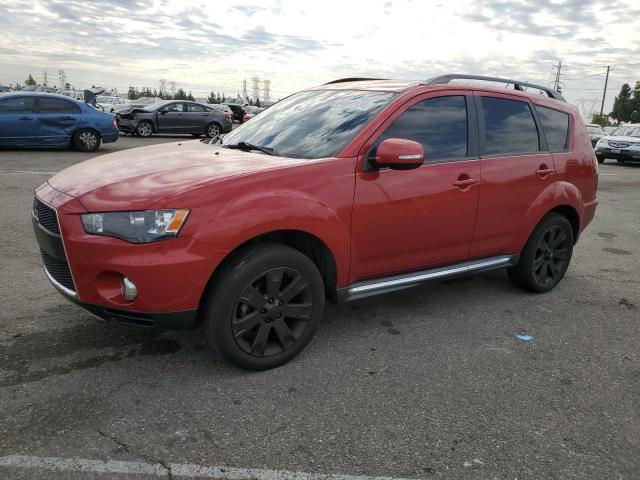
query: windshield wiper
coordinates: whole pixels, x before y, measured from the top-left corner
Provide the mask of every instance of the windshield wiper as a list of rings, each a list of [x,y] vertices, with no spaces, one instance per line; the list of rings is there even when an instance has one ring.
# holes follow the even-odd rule
[[[245,142],[238,142],[237,144],[221,145],[225,148],[242,150],[246,151],[255,150],[259,151],[268,155],[272,155],[273,156],[278,154],[272,149],[268,147],[257,145]]]

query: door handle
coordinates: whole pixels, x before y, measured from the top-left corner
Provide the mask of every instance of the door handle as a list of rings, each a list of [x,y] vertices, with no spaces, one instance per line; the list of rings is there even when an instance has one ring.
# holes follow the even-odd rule
[[[545,166],[541,166],[536,172],[537,175],[541,177],[544,177],[554,173],[554,169],[552,168],[542,168]]]
[[[459,179],[453,182],[452,185],[459,188],[464,188],[474,184],[478,183],[478,180],[474,178],[468,178],[464,179]]]
[[[25,116],[19,118],[19,120],[25,121],[30,121],[34,119],[31,117],[23,117]]]

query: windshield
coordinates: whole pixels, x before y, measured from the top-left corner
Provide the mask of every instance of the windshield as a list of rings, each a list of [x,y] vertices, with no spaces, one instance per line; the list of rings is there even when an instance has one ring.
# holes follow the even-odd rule
[[[600,127],[591,126],[587,126],[586,128],[588,133],[595,134],[600,134],[604,133],[604,130]]]
[[[614,136],[623,136],[640,137],[640,126],[620,126],[609,135]]]
[[[154,111],[159,109],[166,105],[167,105],[168,101],[159,101],[161,102],[156,102],[144,105],[144,110],[149,111]],[[137,101],[134,103],[138,103]]]
[[[227,135],[222,142],[226,145],[234,145],[242,142],[269,148],[279,155],[302,158],[323,158],[335,156],[354,136],[397,94],[387,92],[318,90],[297,93],[277,103]]]

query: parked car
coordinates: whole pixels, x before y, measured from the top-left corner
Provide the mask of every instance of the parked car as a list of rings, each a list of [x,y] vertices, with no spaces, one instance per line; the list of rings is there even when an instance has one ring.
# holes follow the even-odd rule
[[[208,104],[208,106],[218,109],[222,111],[227,114],[229,114],[233,117],[234,116],[233,112],[229,106],[224,104]]]
[[[84,94],[82,91],[74,90],[60,90],[55,93],[83,102],[84,100]]]
[[[245,122],[249,120],[259,113],[265,110],[266,109],[259,107],[251,106],[246,109],[247,110],[243,118],[243,122]]]
[[[12,90],[11,87],[2,85],[0,85],[0,93],[4,93],[13,91]]]
[[[206,135],[212,139],[232,130],[232,122],[228,115],[215,108],[194,102],[169,100],[153,103],[142,108],[135,108],[117,113],[119,129],[126,133],[134,133],[143,137],[149,137],[155,133],[190,134],[194,136]]]
[[[587,133],[588,133],[591,140],[592,145],[595,146],[600,139],[606,135],[602,126],[597,124],[586,124]]]
[[[482,84],[449,83],[466,76],[448,75],[421,82],[367,80],[334,82],[291,95],[224,137],[222,142],[177,142],[114,153],[95,162],[77,164],[57,174],[35,191],[34,226],[48,278],[63,295],[100,317],[165,328],[190,328],[203,323],[209,343],[238,367],[267,370],[291,359],[310,341],[323,316],[325,300],[348,301],[410,287],[428,281],[505,267],[516,286],[536,293],[548,292],[560,282],[568,268],[575,242],[593,218],[596,208],[597,162],[579,112],[554,90],[512,80],[470,76],[514,85],[515,91]],[[543,89],[549,98],[523,91],[529,86]]]
[[[119,135],[114,116],[97,110],[85,103],[60,95],[36,92],[14,92],[0,94],[0,145],[9,146],[57,146],[62,147],[71,145],[79,150],[88,152],[97,151],[101,144],[117,141]]]
[[[246,114],[245,108],[242,104],[236,103],[225,103],[226,106],[232,110],[233,114],[233,120],[241,124],[243,124],[245,112]]]
[[[98,95],[96,98],[97,107],[102,110],[106,112],[113,113],[117,108],[125,103],[123,99],[119,97],[111,96]]]
[[[610,134],[600,139],[597,143],[595,147],[596,156],[599,163],[604,163],[606,158],[610,158],[615,159],[619,162],[632,161],[640,161],[640,124],[628,124],[620,126]]]

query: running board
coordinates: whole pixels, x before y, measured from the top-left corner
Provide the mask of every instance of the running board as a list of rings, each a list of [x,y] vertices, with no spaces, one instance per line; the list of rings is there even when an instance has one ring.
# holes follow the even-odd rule
[[[354,283],[337,291],[338,302],[349,301],[412,287],[425,282],[497,269],[517,265],[520,255],[503,255],[446,266],[399,275],[368,280]]]

